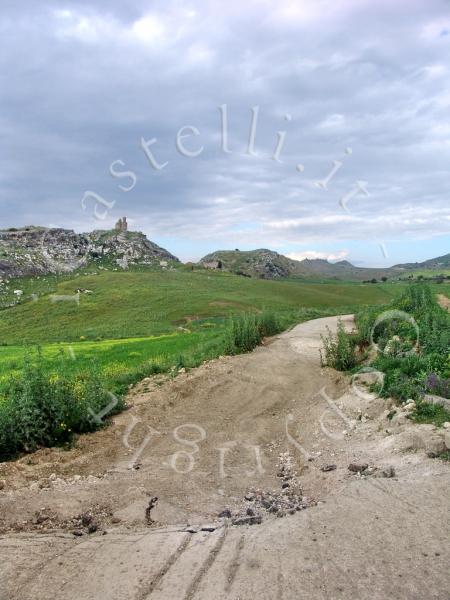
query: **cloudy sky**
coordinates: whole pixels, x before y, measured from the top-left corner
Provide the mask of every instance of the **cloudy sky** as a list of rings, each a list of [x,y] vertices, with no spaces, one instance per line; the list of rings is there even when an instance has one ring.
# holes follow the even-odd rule
[[[79,231],[111,228],[119,216],[127,215],[131,226],[186,260],[197,259],[213,249],[269,247],[296,258],[311,257],[347,258],[356,264],[372,266],[427,259],[450,251],[450,2],[442,0],[300,0],[218,1],[80,0],[2,0],[0,16],[0,227],[34,224],[69,227]]]

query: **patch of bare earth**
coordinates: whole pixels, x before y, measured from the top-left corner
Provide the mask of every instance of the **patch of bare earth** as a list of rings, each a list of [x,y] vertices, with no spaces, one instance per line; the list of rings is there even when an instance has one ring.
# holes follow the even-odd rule
[[[442,308],[447,309],[445,310],[450,310],[450,298],[443,294],[438,294],[437,299],[438,297],[438,301]]]

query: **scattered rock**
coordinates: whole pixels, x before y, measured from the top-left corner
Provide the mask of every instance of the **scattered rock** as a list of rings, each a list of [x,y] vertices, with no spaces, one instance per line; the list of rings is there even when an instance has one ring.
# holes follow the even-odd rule
[[[32,522],[35,525],[41,525],[50,521],[54,521],[56,517],[57,516],[48,509],[44,508],[41,509],[35,512],[35,517]]]
[[[79,537],[83,536],[83,531],[78,529],[76,530],[74,530],[71,532],[73,536]]]
[[[4,489],[6,485],[6,481],[4,480],[0,480],[0,490],[3,490]]]
[[[327,472],[331,471],[336,470],[337,466],[336,464],[326,464],[328,465],[324,465],[321,467],[321,471],[326,472]]]
[[[352,472],[358,473],[362,473],[363,472],[368,468],[368,464],[364,463],[362,464],[352,463],[348,466],[348,470]]]
[[[244,497],[247,502],[252,502],[251,506],[244,506],[240,512],[234,516],[232,523],[243,524],[247,523],[247,519],[261,516],[261,510],[282,517],[288,514],[293,515],[299,510],[306,508],[312,504],[303,494],[298,475],[295,469],[295,465],[293,457],[288,451],[279,455],[277,470],[277,475],[281,480],[281,489],[269,491],[265,491],[258,489],[250,489]]]
[[[366,470],[363,471],[363,473],[365,476],[368,475],[372,475],[377,471],[377,467],[368,466]]]
[[[391,478],[395,477],[396,473],[394,468],[391,466],[384,468],[381,472],[382,476],[386,478]]]
[[[253,516],[238,517],[234,519],[233,518],[232,524],[235,525],[248,525],[261,524],[262,522],[262,516],[260,515],[255,515]]]
[[[92,522],[93,521],[93,517],[91,513],[89,512],[85,513],[81,516],[81,522],[84,527],[88,527]]]
[[[37,525],[44,523],[44,522],[49,520],[49,515],[40,513],[40,514],[37,515],[33,522],[35,524],[39,524]]]
[[[232,514],[230,510],[229,509],[225,509],[217,515],[219,516],[217,517],[222,518],[231,518]]]

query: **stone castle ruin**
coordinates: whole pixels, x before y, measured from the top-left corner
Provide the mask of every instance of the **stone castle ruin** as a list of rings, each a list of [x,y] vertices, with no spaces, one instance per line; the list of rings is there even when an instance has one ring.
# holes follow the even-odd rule
[[[125,232],[129,229],[128,228],[127,218],[124,216],[117,221],[115,225],[115,230],[121,232]]]

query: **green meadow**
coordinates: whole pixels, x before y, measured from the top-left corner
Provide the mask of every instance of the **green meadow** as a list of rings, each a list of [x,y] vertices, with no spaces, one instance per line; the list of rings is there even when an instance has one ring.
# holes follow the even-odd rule
[[[108,389],[117,393],[123,393],[128,385],[138,380],[140,375],[145,376],[153,372],[166,371],[184,361],[184,356],[191,357],[197,352],[203,352],[220,334],[220,328],[216,327],[213,331],[183,332],[145,338],[132,338],[121,340],[110,340],[78,342],[64,342],[45,344],[39,347],[45,364],[51,369],[61,363],[65,372],[71,374],[82,373],[90,369],[96,369]],[[32,360],[36,357],[37,347],[15,346],[0,346],[0,390],[4,387],[11,375],[18,375],[22,368],[24,358],[29,355]]]
[[[78,288],[90,290],[91,294],[81,294],[79,304],[73,301],[51,302],[52,296],[46,293],[33,300],[26,300],[12,308],[0,311],[0,344],[16,345],[26,343],[39,343],[145,337],[170,333],[204,319],[226,317],[233,314],[256,312],[265,309],[280,312],[302,308],[331,309],[388,303],[404,284],[396,283],[370,284],[337,282],[309,283],[294,281],[269,281],[246,278],[224,273],[175,270],[164,272],[145,271],[107,272],[80,276],[70,280],[62,279],[53,285],[52,294],[73,296]],[[33,290],[33,281],[27,281],[27,291]]]

